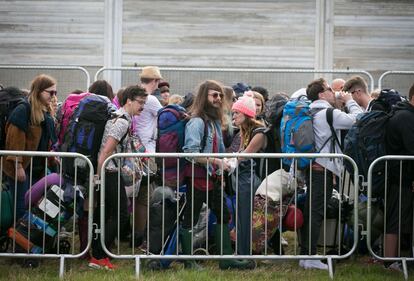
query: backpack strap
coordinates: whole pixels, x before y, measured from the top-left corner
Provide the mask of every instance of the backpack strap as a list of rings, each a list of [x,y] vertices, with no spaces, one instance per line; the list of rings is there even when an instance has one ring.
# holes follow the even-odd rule
[[[333,108],[328,108],[326,112],[326,117],[329,127],[330,125],[331,134],[333,154],[335,151],[335,141],[340,147],[342,151],[342,146],[337,135],[333,126],[333,113],[335,109]]]
[[[121,145],[121,152],[124,148],[123,143],[125,139],[130,132],[130,126],[128,126],[128,128],[126,132],[122,137],[118,143],[119,144]],[[124,115],[116,115],[116,117],[114,121],[115,123],[118,118],[122,118],[126,120],[127,120],[126,116]],[[117,162],[116,162],[114,158],[112,158],[112,161],[114,165],[118,168]],[[132,140],[131,142],[131,146],[133,146]]]
[[[203,118],[204,124],[204,134],[201,142],[201,146],[200,146],[201,148],[200,153],[201,151],[201,154],[204,149],[206,145],[208,132],[208,124],[207,120],[204,120]]]
[[[326,119],[331,131],[331,136],[326,140],[318,151],[319,152],[324,148],[329,141],[333,142],[332,143],[331,148],[331,153],[335,153],[335,141],[341,148],[342,151],[342,146],[336,134],[335,130],[333,126],[333,112],[335,109],[331,107],[326,109]],[[316,115],[315,114],[324,109],[319,109],[315,110],[312,110],[312,116]]]

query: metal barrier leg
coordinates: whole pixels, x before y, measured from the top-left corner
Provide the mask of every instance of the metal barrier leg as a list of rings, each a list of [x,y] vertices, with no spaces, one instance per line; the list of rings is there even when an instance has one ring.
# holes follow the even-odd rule
[[[402,260],[403,272],[405,280],[408,280],[408,272],[406,259],[404,259]]]
[[[135,257],[135,278],[138,279],[139,279],[140,269],[140,257],[136,256],[138,257]]]
[[[332,258],[330,257],[329,256],[327,260],[328,264],[328,268],[330,280],[331,278],[333,281],[334,276],[333,267]]]
[[[60,280],[61,279],[64,279],[64,275],[65,269],[64,258],[65,260],[64,256],[61,256],[60,259],[59,275]]]

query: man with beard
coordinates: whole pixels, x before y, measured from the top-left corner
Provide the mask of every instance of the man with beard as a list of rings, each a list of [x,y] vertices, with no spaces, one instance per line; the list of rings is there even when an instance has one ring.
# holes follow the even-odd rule
[[[231,244],[228,226],[229,218],[229,213],[225,204],[226,200],[222,198],[221,181],[221,176],[222,170],[230,170],[229,164],[221,158],[194,158],[194,171],[193,165],[189,164],[187,176],[190,176],[187,181],[186,204],[184,211],[183,227],[180,231],[180,236],[184,255],[192,255],[192,227],[198,222],[201,207],[204,202],[208,203],[209,208],[213,211],[217,218],[217,223],[215,226],[215,238],[217,254],[230,255],[234,254]],[[220,153],[225,152],[223,141],[221,126],[224,113],[224,107],[222,103],[224,96],[221,83],[211,80],[207,80],[199,85],[198,91],[191,110],[191,118],[186,125],[185,132],[185,142],[183,148],[184,153]],[[232,260],[220,260],[219,267],[222,269],[234,268],[245,269],[252,265],[249,261]],[[196,264],[192,259],[185,262],[185,268],[191,268],[200,269],[200,266]]]

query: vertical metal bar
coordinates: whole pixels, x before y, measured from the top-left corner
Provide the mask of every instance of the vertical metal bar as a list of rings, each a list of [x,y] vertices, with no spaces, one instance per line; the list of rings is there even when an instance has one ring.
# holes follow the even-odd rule
[[[267,221],[268,215],[268,178],[266,175],[265,182],[265,194],[266,192],[265,203],[265,240],[266,242],[264,243],[265,245],[264,254],[267,255],[267,242],[269,239],[268,234],[268,219]],[[268,158],[266,158],[265,167],[265,174],[268,175]],[[254,210],[252,210],[253,212],[254,214]],[[279,196],[282,197],[282,196],[283,195]]]
[[[399,215],[398,224],[398,255],[400,258],[401,254],[401,236],[402,232],[401,229],[401,225],[402,199],[402,173],[403,163],[401,159],[400,161],[399,180],[399,204],[398,217]]]
[[[327,218],[326,214],[327,200],[327,170],[328,169],[324,168],[324,188],[323,186],[324,192],[324,196],[323,217],[323,254],[326,255],[326,228]]]

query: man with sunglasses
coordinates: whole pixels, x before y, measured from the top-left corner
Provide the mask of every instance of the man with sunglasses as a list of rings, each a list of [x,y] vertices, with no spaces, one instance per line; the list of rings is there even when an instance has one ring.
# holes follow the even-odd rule
[[[343,91],[345,91],[351,93],[352,97],[360,107],[361,107],[366,111],[376,110],[380,110],[382,109],[373,107],[373,100],[370,95],[368,91],[368,87],[366,81],[360,76],[354,76],[352,77],[346,81],[343,87]]]
[[[333,108],[336,102],[336,98],[334,92],[324,79],[320,78],[311,82],[307,87],[306,91],[308,98],[312,101],[310,108],[312,114],[313,130],[315,142],[315,150],[321,153],[342,153],[340,146],[341,133],[340,130],[346,130],[351,128],[355,121],[357,115],[363,111],[352,98],[351,94],[346,92],[340,92],[340,97],[345,103],[348,114],[335,108],[332,112],[332,126],[333,132],[328,122],[328,109]],[[311,178],[309,173],[307,179],[307,193],[304,212],[304,224],[301,230],[301,255],[315,255],[317,250],[317,244],[319,237],[320,230],[324,216],[324,205],[328,198],[331,198],[333,188],[334,176],[340,176],[343,169],[343,164],[340,159],[316,158],[311,167]],[[308,260],[304,259],[299,262],[300,267],[307,269],[316,269],[329,270],[327,265],[318,260]]]
[[[221,174],[224,170],[229,171],[230,165],[223,158],[200,158],[188,159],[196,163],[187,165],[188,176],[187,183],[186,202],[182,227],[180,231],[180,239],[182,246],[183,253],[186,255],[192,255],[193,251],[192,242],[192,237],[193,233],[192,228],[198,221],[202,204],[205,202],[217,218],[217,223],[214,228],[216,245],[218,254],[229,255],[234,255],[231,243],[228,225],[230,217],[227,207],[225,205],[226,200],[222,197],[221,178]],[[221,124],[223,119],[224,111],[223,101],[224,97],[222,85],[216,81],[212,80],[207,80],[200,84],[190,113],[191,118],[186,125],[185,132],[185,139],[183,149],[184,153],[221,153],[225,152]],[[219,265],[221,269],[237,268],[242,269],[251,268],[252,264],[248,261],[242,260],[220,260]],[[184,267],[189,268],[198,269],[201,267],[192,260],[187,260]]]

